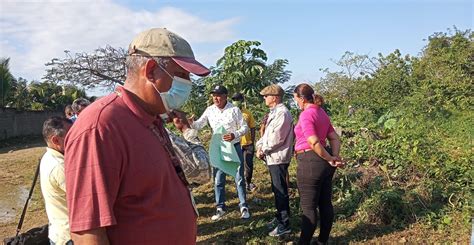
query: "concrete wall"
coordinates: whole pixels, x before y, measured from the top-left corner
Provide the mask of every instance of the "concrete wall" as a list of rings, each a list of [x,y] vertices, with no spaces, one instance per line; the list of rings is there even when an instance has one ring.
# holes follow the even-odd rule
[[[61,116],[64,114],[62,112],[40,111],[18,111],[14,109],[7,108],[3,109],[0,108],[0,140],[6,139],[19,136],[32,135],[42,135],[42,125],[46,119],[52,116]]]

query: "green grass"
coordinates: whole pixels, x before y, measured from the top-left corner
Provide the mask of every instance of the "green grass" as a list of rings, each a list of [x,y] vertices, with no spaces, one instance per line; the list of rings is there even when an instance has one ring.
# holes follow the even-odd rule
[[[356,169],[347,169],[336,174],[335,181],[339,181],[347,175],[352,175],[353,181],[352,185],[357,185],[362,194],[353,198],[347,198],[342,201],[336,199],[342,194],[338,192],[334,193],[335,220],[330,240],[330,244],[384,243],[403,242],[418,243],[453,242],[463,244],[468,244],[470,233],[470,224],[466,225],[461,212],[452,212],[454,222],[444,228],[436,229],[427,225],[423,217],[406,222],[399,220],[397,216],[403,217],[398,209],[402,202],[404,207],[411,205],[403,200],[397,200],[399,189],[383,189],[384,177],[374,170],[368,167],[360,167]],[[249,220],[240,220],[238,209],[238,200],[232,176],[228,177],[226,185],[226,203],[229,211],[223,219],[215,222],[209,219],[215,213],[214,194],[212,183],[200,186],[194,190],[200,213],[198,221],[198,243],[204,244],[213,243],[233,243],[237,244],[250,243],[258,243],[267,244],[297,242],[299,237],[300,225],[299,195],[296,186],[296,162],[292,162],[289,169],[290,175],[290,206],[292,215],[290,219],[292,234],[282,239],[269,237],[266,223],[272,219],[275,212],[273,194],[271,190],[270,177],[266,167],[261,160],[255,160],[254,183],[258,186],[258,190],[248,194],[247,198],[252,216]],[[373,194],[367,192],[371,187]],[[373,216],[367,219],[367,213]],[[363,194],[368,201],[364,202]],[[383,217],[375,217],[374,215],[387,216]],[[390,208],[394,210],[386,210],[382,208]],[[385,218],[390,218],[389,223]],[[319,233],[317,229],[315,236]]]
[[[356,167],[350,167],[337,171],[334,181],[334,188],[335,220],[329,244],[374,244],[399,243],[424,244],[441,243],[468,244],[470,235],[470,218],[460,211],[454,210],[445,214],[433,213],[433,210],[412,210],[416,217],[408,220],[398,220],[390,221],[366,214],[392,215],[386,217],[399,217],[403,215],[396,212],[383,212],[386,207],[396,208],[400,205],[415,206],[415,200],[405,199],[395,202],[389,202],[399,195],[398,189],[387,188],[387,181],[378,168],[368,166]],[[257,192],[248,193],[248,201],[252,215],[249,220],[241,220],[238,208],[238,201],[234,182],[232,177],[228,177],[226,188],[228,212],[224,218],[215,222],[209,220],[215,211],[213,183],[208,183],[195,188],[194,192],[200,215],[198,222],[198,243],[203,244],[217,243],[234,244],[256,243],[265,244],[296,242],[299,236],[300,224],[299,196],[296,187],[296,163],[292,162],[289,169],[290,175],[290,192],[291,222],[292,234],[281,240],[267,236],[268,231],[265,224],[272,219],[275,212],[273,195],[270,185],[270,177],[266,167],[260,160],[255,161],[254,183],[258,186]],[[39,157],[44,153],[44,145],[39,138],[26,139],[9,143],[7,147],[0,148],[0,187],[7,191],[11,191],[20,186],[28,189]],[[31,202],[25,220],[24,231],[47,222],[39,187],[37,188]],[[0,219],[0,233],[5,236],[14,234],[17,219],[8,221]],[[419,194],[430,187],[414,182],[412,190]],[[16,217],[20,216],[22,204],[10,211],[16,213]],[[421,195],[421,199],[428,206],[430,200]],[[446,220],[445,224],[439,225],[437,219]],[[5,196],[0,196],[0,203],[4,202]],[[430,223],[434,219],[438,224],[434,226]]]

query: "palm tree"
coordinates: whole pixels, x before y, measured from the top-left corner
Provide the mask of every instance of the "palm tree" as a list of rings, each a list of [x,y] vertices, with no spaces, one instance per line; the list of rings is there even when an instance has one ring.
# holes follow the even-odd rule
[[[25,79],[21,77],[17,78],[19,79],[14,80],[10,89],[9,96],[6,98],[10,101],[6,104],[8,105],[19,110],[23,110],[27,108],[27,106],[31,104],[31,101],[29,97],[28,90],[28,81]]]
[[[5,105],[5,98],[11,86],[15,79],[11,73],[9,69],[9,64],[10,58],[1,58],[0,61],[0,97],[1,95],[0,103],[0,107],[4,107]]]

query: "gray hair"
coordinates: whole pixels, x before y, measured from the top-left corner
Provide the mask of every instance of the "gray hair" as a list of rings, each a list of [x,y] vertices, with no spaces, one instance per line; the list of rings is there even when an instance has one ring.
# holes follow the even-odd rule
[[[72,109],[76,114],[81,111],[86,107],[92,103],[88,100],[84,98],[79,98],[75,100],[74,100],[71,107],[72,107]]]
[[[44,122],[42,131],[43,137],[46,143],[48,143],[50,138],[50,137],[55,136],[64,137],[66,134],[66,125],[69,125],[73,123],[70,120],[63,117],[55,116],[49,118]]]
[[[130,55],[126,57],[126,60],[127,74],[128,76],[132,75],[131,76],[135,75],[136,71],[141,67],[150,59],[154,59],[157,63],[157,64],[163,68],[166,68],[169,63],[170,59],[169,57],[150,57],[138,55]]]
[[[274,97],[276,97],[277,104],[284,102],[283,101],[283,96],[278,95]]]

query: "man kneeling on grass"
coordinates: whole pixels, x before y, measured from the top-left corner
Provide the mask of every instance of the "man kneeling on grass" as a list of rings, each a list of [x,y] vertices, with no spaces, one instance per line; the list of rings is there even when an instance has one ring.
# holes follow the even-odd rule
[[[72,244],[69,229],[68,214],[67,210],[65,186],[64,161],[64,139],[72,124],[69,119],[58,117],[51,117],[44,122],[42,131],[44,139],[47,145],[46,153],[42,157],[40,165],[40,180],[42,193],[45,203],[45,207],[49,222],[49,227],[48,236],[52,244]]]

